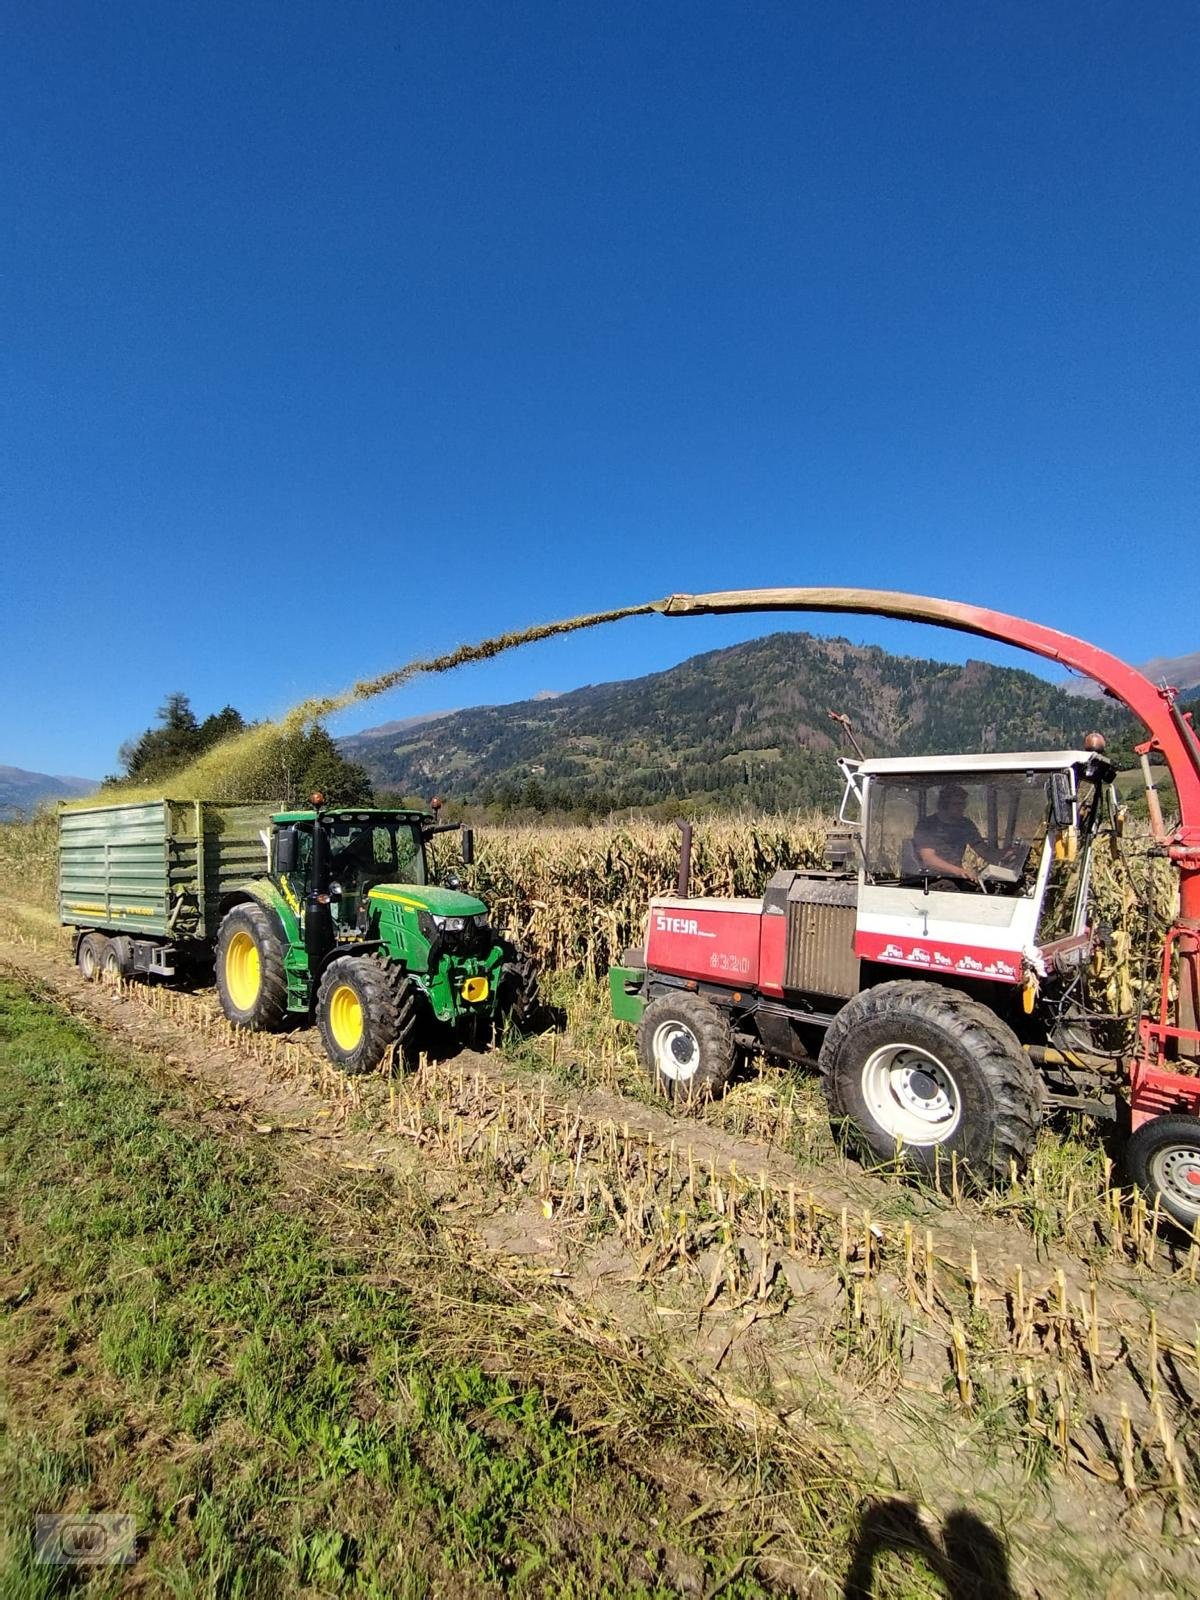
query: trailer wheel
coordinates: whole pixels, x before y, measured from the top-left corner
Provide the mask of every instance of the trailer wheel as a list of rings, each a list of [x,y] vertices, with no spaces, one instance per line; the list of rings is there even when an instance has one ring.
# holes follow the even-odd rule
[[[374,1069],[394,1043],[403,1046],[417,1021],[417,991],[411,981],[391,973],[376,959],[361,956],[344,956],[331,962],[321,977],[316,1012],[322,1042],[329,1059],[346,1074],[360,1074]]]
[[[1200,1117],[1187,1114],[1167,1114],[1152,1118],[1133,1132],[1124,1150],[1124,1163],[1128,1174],[1153,1204],[1156,1198],[1164,1211],[1186,1230],[1192,1231],[1200,1219]]]
[[[100,976],[105,952],[109,942],[105,935],[95,932],[89,932],[82,937],[77,946],[76,959],[79,970],[85,981],[94,982]]]
[[[682,992],[657,998],[647,1006],[637,1030],[638,1056],[659,1093],[668,1099],[686,1104],[719,1094],[727,1084],[735,1059],[735,1046],[729,1021],[717,1007],[696,994]]]
[[[927,1174],[948,1170],[955,1155],[963,1177],[978,1185],[1007,1182],[1013,1161],[1021,1168],[1032,1151],[1042,1115],[1041,1082],[1012,1031],[982,1003],[960,992],[929,983],[896,980],[865,991],[850,1000],[829,1027],[818,1059],[832,1121],[867,1156],[904,1165]]]
[[[129,977],[133,971],[133,958],[130,940],[121,936],[106,940],[106,947],[101,955],[100,970],[100,977],[111,982]]]
[[[285,974],[283,941],[270,914],[261,905],[243,903],[232,908],[221,921],[217,942],[215,966],[218,992],[223,1013],[234,1026],[253,1031],[273,1031],[282,1026],[287,1014],[287,986]]]

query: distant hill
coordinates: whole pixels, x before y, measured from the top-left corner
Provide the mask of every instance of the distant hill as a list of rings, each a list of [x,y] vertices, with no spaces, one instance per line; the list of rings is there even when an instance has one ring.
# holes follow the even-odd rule
[[[362,730],[356,734],[345,736],[337,742],[348,758],[355,758],[354,753],[364,740],[368,745],[376,744],[379,740],[403,734],[421,725],[453,715],[454,711],[435,711],[391,721]]]
[[[880,755],[965,750],[1042,749],[1076,745],[1093,726],[1119,740],[1131,731],[1132,721],[1115,705],[1082,701],[1031,673],[971,661],[962,667],[855,645],[848,641],[787,632],[700,655],[661,673],[514,704],[459,711],[399,732],[378,730],[341,741],[344,750],[366,766],[378,788],[414,795],[438,792],[478,804],[601,813],[627,806],[668,808],[682,800],[720,807],[827,804],[841,785],[832,757],[845,748],[840,729],[829,721],[829,710],[848,712],[868,753]]]
[[[1200,693],[1200,651],[1183,656],[1155,658],[1140,665],[1138,669],[1155,684],[1164,682],[1178,689],[1182,698],[1193,698]],[[1066,692],[1075,697],[1089,699],[1103,699],[1103,692],[1099,686],[1087,679],[1075,678],[1063,686]]]
[[[98,780],[45,774],[9,766],[0,766],[0,820],[14,820],[30,815],[45,802],[89,794],[96,789]]]

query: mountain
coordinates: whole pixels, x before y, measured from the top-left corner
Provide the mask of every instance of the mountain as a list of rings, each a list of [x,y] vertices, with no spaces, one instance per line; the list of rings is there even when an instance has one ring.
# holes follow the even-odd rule
[[[89,794],[97,788],[98,780],[45,774],[9,766],[0,766],[0,820],[11,820],[30,815],[44,802]]]
[[[1164,682],[1178,689],[1182,698],[1194,698],[1200,691],[1200,651],[1185,655],[1166,658],[1155,658],[1139,666],[1138,670],[1155,684]],[[1074,697],[1094,700],[1103,698],[1103,690],[1089,679],[1073,678],[1063,686],[1066,692]]]
[[[552,698],[458,711],[425,725],[341,742],[343,748],[366,766],[379,790],[422,796],[436,791],[477,804],[597,813],[629,806],[670,808],[685,799],[702,805],[771,807],[828,803],[841,789],[833,757],[846,746],[828,711],[847,712],[868,754],[921,754],[941,751],[1057,748],[1076,745],[1093,726],[1120,740],[1133,724],[1118,706],[1081,701],[1031,673],[970,661],[964,666],[893,654],[841,640],[787,632],[700,655],[667,670],[640,678],[583,688]]]
[[[356,758],[355,753],[361,742],[365,741],[371,746],[380,740],[399,735],[424,724],[453,715],[454,711],[433,711],[383,723],[346,736],[337,742],[349,758]]]

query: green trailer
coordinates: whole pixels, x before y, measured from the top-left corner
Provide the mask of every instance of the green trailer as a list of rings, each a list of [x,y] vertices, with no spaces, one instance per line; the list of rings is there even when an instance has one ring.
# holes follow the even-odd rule
[[[329,1058],[348,1072],[368,1071],[393,1047],[402,1056],[424,1038],[480,1044],[505,1017],[525,1028],[539,1013],[537,980],[530,961],[489,925],[486,905],[451,880],[444,887],[428,882],[427,840],[448,828],[432,811],[326,807],[289,811],[262,804],[163,799],[65,808],[59,813],[59,920],[73,930],[74,956],[85,977],[154,975],[169,979],[182,971],[212,968],[223,1010],[235,1027],[266,1031],[299,1020],[316,1020]],[[473,857],[472,831],[463,828],[463,860]]]
[[[60,921],[75,930],[76,949],[89,932],[105,936],[91,940],[89,950],[104,955],[109,970],[172,972],[174,960],[203,952],[214,943],[225,904],[246,882],[268,872],[272,807],[265,804],[221,804],[163,799],[62,810],[59,819],[58,895]]]

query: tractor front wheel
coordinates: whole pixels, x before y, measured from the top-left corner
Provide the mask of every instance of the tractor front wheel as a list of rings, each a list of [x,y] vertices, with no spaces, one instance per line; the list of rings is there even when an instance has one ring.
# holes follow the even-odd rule
[[[500,991],[497,1015],[509,1021],[523,1034],[536,1030],[543,1011],[537,968],[532,958],[524,955],[515,946],[504,946],[505,953],[499,981]]]
[[[1041,1118],[1041,1083],[1012,1030],[982,1003],[958,991],[927,982],[895,981],[864,991],[849,1001],[828,1029],[818,1060],[832,1120],[869,1159],[901,1163],[927,1175],[949,1170],[955,1158],[963,1178],[977,1185],[1007,1182],[1013,1162],[1022,1168],[1032,1151]]]
[[[287,987],[282,936],[268,910],[257,904],[241,904],[232,908],[221,922],[217,942],[215,967],[219,999],[225,1016],[234,1026],[253,1031],[273,1031],[279,1029],[287,1017]]]
[[[1131,1136],[1125,1148],[1124,1163],[1128,1174],[1153,1204],[1157,1198],[1161,1210],[1169,1214],[1183,1229],[1191,1232],[1200,1220],[1200,1116],[1174,1113],[1155,1117],[1143,1123]]]
[[[417,994],[410,980],[397,978],[380,962],[368,956],[345,956],[332,961],[321,977],[315,1014],[323,1044],[330,1061],[348,1075],[362,1074],[376,1067],[392,1045],[403,1047],[417,1020]]]
[[[647,1006],[638,1028],[637,1045],[640,1060],[661,1095],[678,1103],[686,1104],[718,1095],[727,1085],[735,1060],[735,1046],[728,1018],[715,1006],[700,996],[683,991],[656,999]]]

